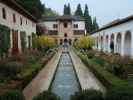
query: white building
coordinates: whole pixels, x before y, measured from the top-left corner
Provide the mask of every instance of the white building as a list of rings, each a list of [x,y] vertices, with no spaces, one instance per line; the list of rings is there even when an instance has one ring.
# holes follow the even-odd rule
[[[27,42],[26,46],[30,48],[32,45],[32,33],[36,33],[36,22],[37,22],[35,18],[28,12],[13,0],[1,0],[0,3],[0,25],[3,25],[9,28],[10,30],[10,38],[11,42],[9,43],[11,43],[10,52],[15,53],[21,52],[22,51],[21,48],[21,44],[20,33],[25,32],[26,34],[26,44]]]
[[[45,19],[41,20],[40,25],[44,26],[46,27],[48,31],[48,35],[50,35],[56,38],[58,43],[61,44],[64,42],[68,42],[67,41],[71,44],[74,40],[79,38],[80,37],[85,34],[85,22],[83,18],[76,16],[69,16],[65,15],[63,16],[49,17],[45,17],[43,18]]]
[[[110,23],[109,24],[104,26],[100,29],[95,32],[94,33],[92,36],[95,40],[95,44],[94,48],[99,50],[103,50],[105,52],[111,52],[111,51],[115,53],[118,53],[123,56],[129,56],[133,57],[133,16],[129,16],[129,17],[123,19],[119,19]]]

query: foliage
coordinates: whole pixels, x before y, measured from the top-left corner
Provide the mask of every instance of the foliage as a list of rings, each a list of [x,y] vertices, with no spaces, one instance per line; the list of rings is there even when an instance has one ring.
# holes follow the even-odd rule
[[[65,3],[64,8],[64,15],[71,15],[71,9],[70,4],[66,5]]]
[[[52,48],[56,46],[55,41],[55,39],[49,36],[37,36],[33,39],[35,43],[33,44],[35,44],[37,48],[46,50],[50,48]]]
[[[87,36],[82,36],[84,37],[80,37],[79,40],[77,40],[74,44],[75,47],[81,49],[91,49],[94,43],[93,39],[91,37]]]
[[[81,4],[78,4],[77,8],[75,12],[75,16],[78,16],[83,17],[83,12],[82,11]]]
[[[17,2],[27,10],[33,15],[37,18],[38,18],[38,19],[42,17],[42,13],[43,15],[45,8],[44,10],[44,5],[42,4],[40,0],[16,0]]]
[[[108,90],[106,95],[106,99],[104,100],[133,100],[133,90],[132,89],[122,88],[113,88],[109,90]]]
[[[15,90],[11,90],[13,91],[9,91],[5,93],[2,93],[0,96],[0,100],[25,100],[25,96],[24,98],[23,93],[20,93],[22,92]]]
[[[86,65],[88,68],[92,70],[95,75],[107,88],[118,87],[125,87],[131,89],[129,88],[133,89],[133,86],[131,85],[127,82],[126,81],[119,78],[113,74],[109,72],[103,67],[92,59],[88,59],[87,55],[86,54],[78,53],[78,54],[81,59]]]
[[[23,53],[26,48],[26,33],[24,32],[20,32],[21,44],[22,49]]]
[[[48,91],[43,91],[45,92],[41,93],[37,96],[32,99],[34,100],[60,100],[59,97],[58,97],[54,94]]]
[[[75,93],[76,94],[72,96],[71,99],[72,100],[104,100],[102,96],[102,93],[100,91],[92,90],[83,90],[83,91]]]
[[[91,31],[95,31],[99,29],[99,25],[98,25],[96,17],[93,19],[92,29],[94,29]]]
[[[8,27],[0,25],[0,56],[3,56],[4,53],[8,53],[8,51],[10,47],[10,29]]]
[[[92,23],[92,18],[89,14],[88,7],[86,3],[85,8],[84,16],[85,22],[85,26],[87,33],[93,32],[92,31],[92,25],[93,21]]]
[[[42,16],[42,17],[51,16],[58,16],[59,14],[54,10],[50,8],[46,8],[45,6],[45,11]]]
[[[22,68],[23,68],[23,64],[22,63],[17,61],[14,61],[12,62],[1,63],[0,66],[0,71],[1,75],[8,77],[11,76],[9,77],[15,78],[17,74],[17,73],[21,72]]]

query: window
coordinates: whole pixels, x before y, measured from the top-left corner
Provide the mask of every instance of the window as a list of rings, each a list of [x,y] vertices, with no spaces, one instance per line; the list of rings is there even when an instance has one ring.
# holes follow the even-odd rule
[[[13,14],[13,22],[16,23],[16,16],[17,15]]]
[[[20,25],[24,24],[23,23],[23,20],[21,16],[20,18]]]
[[[53,28],[58,28],[58,25],[57,24],[53,24]]]
[[[74,28],[78,28],[78,24],[74,24]]]
[[[5,8],[2,8],[3,19],[6,19],[6,12]]]
[[[66,23],[64,23],[64,28],[67,28],[68,26],[68,24]]]

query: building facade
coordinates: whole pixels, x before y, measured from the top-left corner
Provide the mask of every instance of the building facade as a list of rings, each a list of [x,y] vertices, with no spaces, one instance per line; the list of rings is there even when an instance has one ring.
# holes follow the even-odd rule
[[[58,16],[56,17],[47,17],[42,20],[39,24],[42,26],[45,26],[47,28],[47,32],[46,33],[51,36],[55,38],[56,38],[56,39],[59,44],[63,44],[63,43],[67,42],[71,44],[73,43],[73,41],[84,35],[85,35],[85,23],[83,18],[75,16]]]
[[[13,54],[18,53],[22,51],[21,40],[21,34],[24,34],[25,32],[26,38],[26,46],[27,48],[31,48],[32,44],[32,33],[36,33],[36,22],[37,22],[35,18],[28,12],[24,9],[18,4],[13,0],[1,0],[0,3],[0,25],[3,25],[9,28],[10,30],[10,49],[9,51],[13,53]]]
[[[129,16],[129,17],[123,19],[119,19],[106,25],[100,29],[95,32],[94,33],[92,36],[95,40],[95,44],[94,49],[96,49],[101,50],[105,52],[110,52],[108,53],[112,52],[117,53],[123,56],[128,56],[133,57],[133,16]]]

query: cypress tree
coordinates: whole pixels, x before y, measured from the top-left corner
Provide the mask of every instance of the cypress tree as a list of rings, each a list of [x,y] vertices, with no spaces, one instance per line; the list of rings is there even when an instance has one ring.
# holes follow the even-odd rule
[[[64,15],[71,15],[71,9],[70,4],[66,5],[65,3],[64,8]]]
[[[71,9],[70,4],[69,2],[67,9],[67,14],[70,15],[71,15]]]
[[[96,17],[93,19],[93,31],[97,31],[95,30],[99,29],[99,25],[98,25]]]
[[[67,7],[65,3],[64,8],[64,15],[68,14],[67,13]]]
[[[75,16],[79,16],[83,17],[83,12],[82,11],[81,4],[78,4],[77,8],[75,12]]]
[[[90,15],[89,14],[88,7],[86,3],[85,8],[84,16],[85,22],[85,26],[87,33],[93,32],[92,31],[92,27],[93,27],[92,23],[92,19]]]

